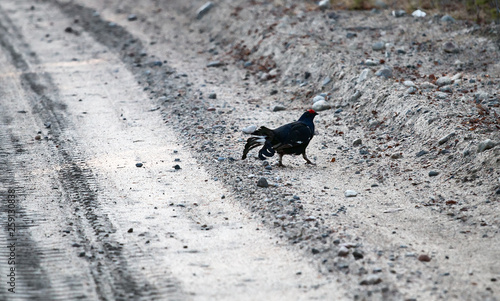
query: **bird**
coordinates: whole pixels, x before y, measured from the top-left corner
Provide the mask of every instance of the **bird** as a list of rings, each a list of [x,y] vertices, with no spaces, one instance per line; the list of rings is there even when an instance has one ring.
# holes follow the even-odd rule
[[[278,166],[283,166],[282,159],[284,155],[302,155],[307,164],[315,164],[308,159],[306,152],[306,148],[314,135],[315,131],[313,120],[318,113],[309,108],[296,122],[289,123],[275,129],[270,129],[263,126],[251,133],[252,137],[248,138],[243,153],[242,160],[246,159],[248,152],[257,147],[262,146],[258,154],[259,159],[264,160],[268,157],[272,157],[277,152],[279,156]]]

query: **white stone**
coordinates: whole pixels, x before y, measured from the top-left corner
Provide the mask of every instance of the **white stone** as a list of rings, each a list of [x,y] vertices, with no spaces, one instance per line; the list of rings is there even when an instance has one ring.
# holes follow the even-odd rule
[[[353,197],[357,196],[357,192],[353,190],[346,190],[345,193],[345,197]]]
[[[418,9],[419,10],[414,11],[412,14],[413,17],[425,17],[426,15],[426,13]]]
[[[326,110],[331,109],[331,106],[327,101],[323,100],[319,100],[312,105],[312,109],[315,111],[322,111]]]
[[[256,130],[257,128],[257,126],[255,125],[252,125],[248,126],[242,129],[242,132],[246,134],[250,134]]]

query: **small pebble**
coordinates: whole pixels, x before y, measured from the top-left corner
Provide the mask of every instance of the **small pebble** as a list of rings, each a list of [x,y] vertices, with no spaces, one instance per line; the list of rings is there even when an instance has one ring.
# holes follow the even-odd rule
[[[347,247],[343,246],[341,246],[338,251],[338,256],[342,256],[343,257],[348,255],[349,253],[349,251]]]
[[[367,277],[359,283],[362,285],[374,285],[378,284],[382,282],[382,279],[378,276],[373,274],[368,276]]]
[[[218,67],[222,66],[222,62],[220,61],[212,61],[210,62],[205,66],[210,67]]]
[[[429,262],[431,261],[431,257],[429,255],[425,254],[422,254],[418,256],[418,260],[422,262]]]
[[[385,49],[385,43],[383,42],[376,42],[372,45],[372,49],[375,51],[381,51]]]
[[[331,109],[331,104],[324,100],[321,100],[316,102],[312,105],[312,109],[317,112],[326,110]]]
[[[362,144],[362,140],[363,139],[359,138],[355,140],[354,139],[353,146],[358,146]]]
[[[176,170],[180,170],[181,169],[180,165],[176,164],[178,165],[174,165],[173,168]]]
[[[257,126],[255,125],[252,125],[248,126],[242,129],[242,132],[246,134],[250,134],[254,132],[257,128]]]
[[[449,15],[445,15],[439,19],[443,22],[448,22],[452,23],[455,22],[455,19]]]
[[[142,167],[143,165],[143,163],[139,163],[141,162],[135,164],[137,168],[138,167]]]
[[[344,194],[345,194],[345,197],[355,197],[357,196],[357,192],[353,190],[346,190]]]
[[[262,177],[258,180],[257,185],[259,187],[265,188],[269,187],[269,185],[266,178]]]
[[[208,97],[210,99],[216,99],[217,97],[216,93],[210,93]]]
[[[137,20],[137,16],[134,14],[129,14],[127,18],[129,22],[130,21],[135,21]]]
[[[392,70],[388,68],[384,67],[380,69],[374,74],[379,77],[391,78],[393,75]]]
[[[439,175],[439,172],[437,171],[430,171],[428,175],[431,177],[433,177]]]
[[[275,112],[282,111],[286,110],[286,107],[281,105],[278,105],[274,106],[272,111]]]
[[[207,2],[202,6],[198,9],[197,13],[197,17],[198,21],[200,19],[210,11],[210,9],[212,9],[214,5],[211,1]]]
[[[441,138],[438,142],[439,146],[440,145],[444,144],[449,141],[449,139],[455,136],[455,133],[453,132]]]
[[[392,10],[392,15],[397,18],[402,17],[406,15],[406,11],[402,10],[394,10],[393,12]]]
[[[458,53],[459,51],[459,50],[455,44],[451,42],[446,42],[443,46],[443,48],[444,52],[449,53]]]
[[[452,79],[450,77],[444,76],[445,77],[440,77],[436,82],[436,84],[440,87],[452,84]]]

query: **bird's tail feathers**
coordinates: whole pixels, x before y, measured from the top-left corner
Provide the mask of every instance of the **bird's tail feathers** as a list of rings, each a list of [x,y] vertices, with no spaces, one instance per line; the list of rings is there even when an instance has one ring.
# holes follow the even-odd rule
[[[262,136],[269,139],[270,140],[272,140],[274,136],[274,132],[270,129],[264,126],[261,126],[261,127],[252,133],[252,135],[261,136]]]
[[[254,136],[256,137],[251,137],[247,139],[247,144],[246,142],[242,158],[243,160],[246,159],[248,152],[253,149],[260,146],[265,144],[266,140],[266,137],[264,136]]]

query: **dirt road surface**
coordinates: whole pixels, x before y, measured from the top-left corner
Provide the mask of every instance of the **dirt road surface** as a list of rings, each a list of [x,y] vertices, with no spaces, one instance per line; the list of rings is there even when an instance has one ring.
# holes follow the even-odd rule
[[[345,12],[321,9],[312,1],[217,1],[204,15],[198,12],[204,1],[54,1],[0,1],[0,130],[1,202],[0,300],[498,300],[500,295],[500,182],[499,157],[500,40],[498,26],[442,21],[439,16],[394,18],[387,9],[373,12]],[[304,165],[301,157],[285,157],[283,169],[272,158],[264,164],[252,154],[246,161],[240,160],[246,137],[240,130],[250,125],[276,126],[297,119],[320,93],[325,105],[318,108],[317,132],[307,152],[317,165]],[[264,176],[271,185],[265,189],[255,184]],[[356,196],[346,197],[345,191],[354,189]],[[377,76],[385,68],[388,76]]]

